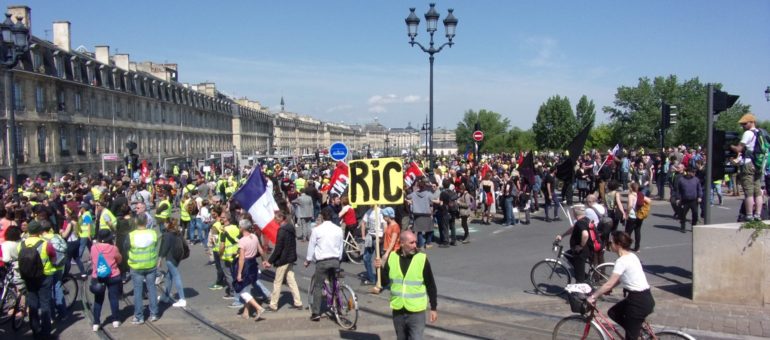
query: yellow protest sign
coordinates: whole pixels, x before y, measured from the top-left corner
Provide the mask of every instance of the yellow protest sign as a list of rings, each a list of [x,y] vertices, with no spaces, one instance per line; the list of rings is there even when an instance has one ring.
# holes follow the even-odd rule
[[[349,196],[350,204],[354,206],[361,205],[373,205],[378,204],[382,205],[403,203],[403,178],[404,180],[402,161],[400,158],[381,158],[377,159],[356,160],[349,162],[350,176]]]

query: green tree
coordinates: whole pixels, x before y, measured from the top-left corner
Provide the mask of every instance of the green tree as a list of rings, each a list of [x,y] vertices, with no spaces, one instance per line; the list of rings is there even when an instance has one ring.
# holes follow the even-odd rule
[[[517,127],[513,127],[509,133],[507,144],[513,151],[535,150],[536,148],[535,136],[531,129],[523,130]]]
[[[502,152],[508,150],[508,129],[510,125],[510,119],[502,117],[499,113],[483,109],[477,112],[468,109],[464,114],[463,119],[459,122],[455,131],[456,143],[458,147],[458,152],[464,152],[469,144],[473,145],[474,141],[472,138],[472,134],[475,129],[475,124],[478,122],[485,136],[483,142],[480,143],[482,152]]]
[[[577,122],[568,98],[557,95],[548,99],[539,109],[538,114],[532,128],[538,149],[562,149],[572,140],[579,130],[577,128]]]
[[[578,131],[582,128],[586,126],[594,126],[596,112],[595,107],[593,100],[588,100],[587,96],[583,95],[580,99],[576,107],[575,113],[578,126]]]
[[[611,125],[604,123],[594,127],[591,129],[589,137],[586,143],[586,148],[592,149],[596,148],[603,152],[610,148],[612,148],[616,143],[613,137],[613,129]]]

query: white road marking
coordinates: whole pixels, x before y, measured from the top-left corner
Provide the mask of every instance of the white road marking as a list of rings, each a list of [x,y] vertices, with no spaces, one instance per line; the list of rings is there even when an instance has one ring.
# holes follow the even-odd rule
[[[691,245],[688,243],[681,243],[679,244],[662,245],[647,247],[643,247],[641,248],[646,250],[649,249],[665,248],[670,247],[677,247]]]

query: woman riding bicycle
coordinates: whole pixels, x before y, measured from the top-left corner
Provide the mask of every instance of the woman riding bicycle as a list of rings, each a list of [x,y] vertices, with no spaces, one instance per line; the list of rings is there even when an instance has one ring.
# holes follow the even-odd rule
[[[650,287],[648,283],[639,258],[630,249],[632,241],[629,235],[622,231],[613,231],[610,237],[610,249],[618,254],[619,258],[616,260],[612,275],[606,283],[588,297],[588,302],[594,304],[597,296],[601,296],[610,291],[618,284],[622,285],[626,298],[616,304],[608,310],[609,317],[624,328],[626,332],[625,339],[638,339],[645,319],[653,311],[655,303],[650,291]]]

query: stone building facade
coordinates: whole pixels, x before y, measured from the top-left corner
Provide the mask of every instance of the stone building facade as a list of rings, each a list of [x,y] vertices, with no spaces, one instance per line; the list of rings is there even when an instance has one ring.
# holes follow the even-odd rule
[[[180,83],[177,64],[131,61],[128,54],[110,54],[110,46],[96,46],[92,52],[84,48],[72,49],[70,21],[53,22],[53,43],[32,35],[29,50],[13,69],[12,100],[9,104],[16,116],[16,143],[9,145],[9,129],[0,129],[0,176],[7,177],[10,173],[10,151],[16,150],[18,174],[34,176],[42,172],[57,174],[67,170],[93,172],[123,164],[123,157],[128,156],[127,142],[135,142],[137,147],[134,151],[142,159],[167,168],[174,164],[206,159],[217,153],[236,152],[241,159],[253,155],[303,156],[322,152],[334,142],[345,142],[352,151],[383,150],[387,147],[391,150],[416,149],[420,139],[419,131],[409,126],[405,129],[388,129],[377,121],[363,126],[326,122],[307,116],[289,112],[272,112],[258,102],[246,98],[236,99],[219,92],[213,83],[192,84]],[[25,6],[9,6],[8,12],[21,17],[26,25],[31,26],[31,9]],[[0,113],[0,123],[8,127],[9,114],[4,109]]]

